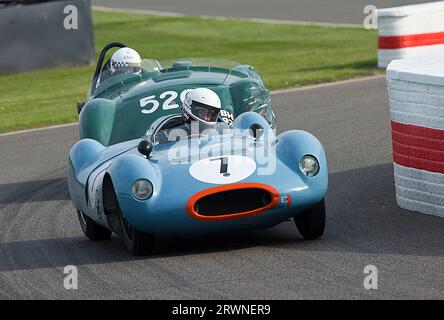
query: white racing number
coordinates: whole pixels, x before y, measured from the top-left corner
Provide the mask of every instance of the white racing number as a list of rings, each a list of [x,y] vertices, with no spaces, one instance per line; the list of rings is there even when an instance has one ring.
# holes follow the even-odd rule
[[[165,99],[164,103],[163,104],[163,109],[166,110],[172,109],[179,108],[179,106],[175,101],[178,95],[178,93],[174,91],[165,91],[167,92],[163,92],[160,96],[159,95],[160,99]]]
[[[159,105],[159,101],[157,100],[155,100],[155,96],[153,95],[150,96],[145,98],[142,98],[140,101],[140,106],[143,108],[147,106],[149,106],[149,108],[147,109],[142,109],[141,113],[148,114],[155,112],[158,109]]]
[[[213,157],[200,160],[191,165],[189,169],[190,175],[194,178],[200,181],[213,184],[225,184],[237,182],[245,179],[253,174],[256,169],[256,162],[252,159],[248,157],[237,155],[229,155],[221,157]]]
[[[157,99],[156,95],[153,95],[140,99],[140,107],[142,108],[141,112],[144,114],[150,114],[156,112],[161,104],[163,110],[175,109],[180,107],[176,100],[179,95],[176,91],[165,91],[159,95],[159,99]],[[182,104],[187,93],[193,89],[187,89],[182,91],[180,95],[180,100]]]

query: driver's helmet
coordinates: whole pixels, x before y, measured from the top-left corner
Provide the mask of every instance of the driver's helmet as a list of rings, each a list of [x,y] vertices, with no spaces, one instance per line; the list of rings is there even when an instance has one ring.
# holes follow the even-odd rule
[[[112,75],[117,74],[127,73],[140,74],[141,72],[141,58],[137,51],[128,47],[124,47],[117,50],[112,56],[110,62],[110,70]]]
[[[221,108],[221,102],[217,94],[213,91],[207,88],[197,88],[192,90],[187,93],[183,103],[182,110],[182,115],[187,122],[194,121],[198,121],[207,125],[212,125],[216,124]]]

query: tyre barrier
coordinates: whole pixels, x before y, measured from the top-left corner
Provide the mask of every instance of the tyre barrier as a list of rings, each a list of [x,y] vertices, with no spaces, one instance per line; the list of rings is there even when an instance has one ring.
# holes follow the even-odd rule
[[[429,57],[444,56],[444,1],[438,1],[429,3],[382,9],[377,9],[379,39],[378,40],[378,67],[385,68],[392,60],[419,57]]]
[[[395,185],[397,202],[400,207],[409,210],[444,217],[444,59],[408,59],[392,61],[388,66],[386,75],[390,107]]]

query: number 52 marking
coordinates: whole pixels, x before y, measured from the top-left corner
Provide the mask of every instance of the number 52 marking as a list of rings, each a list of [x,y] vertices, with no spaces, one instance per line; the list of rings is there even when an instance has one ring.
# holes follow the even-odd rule
[[[163,101],[162,106],[162,110],[168,110],[177,108],[181,107],[177,104],[176,99],[178,97],[178,93],[175,91],[165,91],[159,95],[159,99]],[[140,99],[140,107],[144,109],[140,110],[144,114],[149,114],[153,113],[158,110],[160,104],[159,100],[157,100],[155,94],[147,97]],[[193,89],[185,89],[180,95],[180,99],[183,104],[183,102],[187,93]]]

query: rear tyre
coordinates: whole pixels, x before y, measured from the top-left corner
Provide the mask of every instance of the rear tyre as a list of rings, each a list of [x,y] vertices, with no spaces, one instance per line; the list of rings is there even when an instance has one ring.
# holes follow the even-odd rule
[[[78,216],[80,225],[86,237],[93,241],[109,240],[111,238],[112,232],[109,230],[101,226],[95,222],[90,218],[80,211],[77,211]]]
[[[140,231],[130,225],[128,221],[124,217],[119,207],[119,213],[121,225],[122,235],[126,246],[129,251],[135,256],[143,256],[148,254],[153,253],[154,243],[154,236]]]
[[[326,214],[325,201],[324,199],[318,203],[314,206],[301,214],[294,217],[294,220],[297,227],[303,238],[309,240],[318,238],[322,236],[324,232],[326,223]]]

